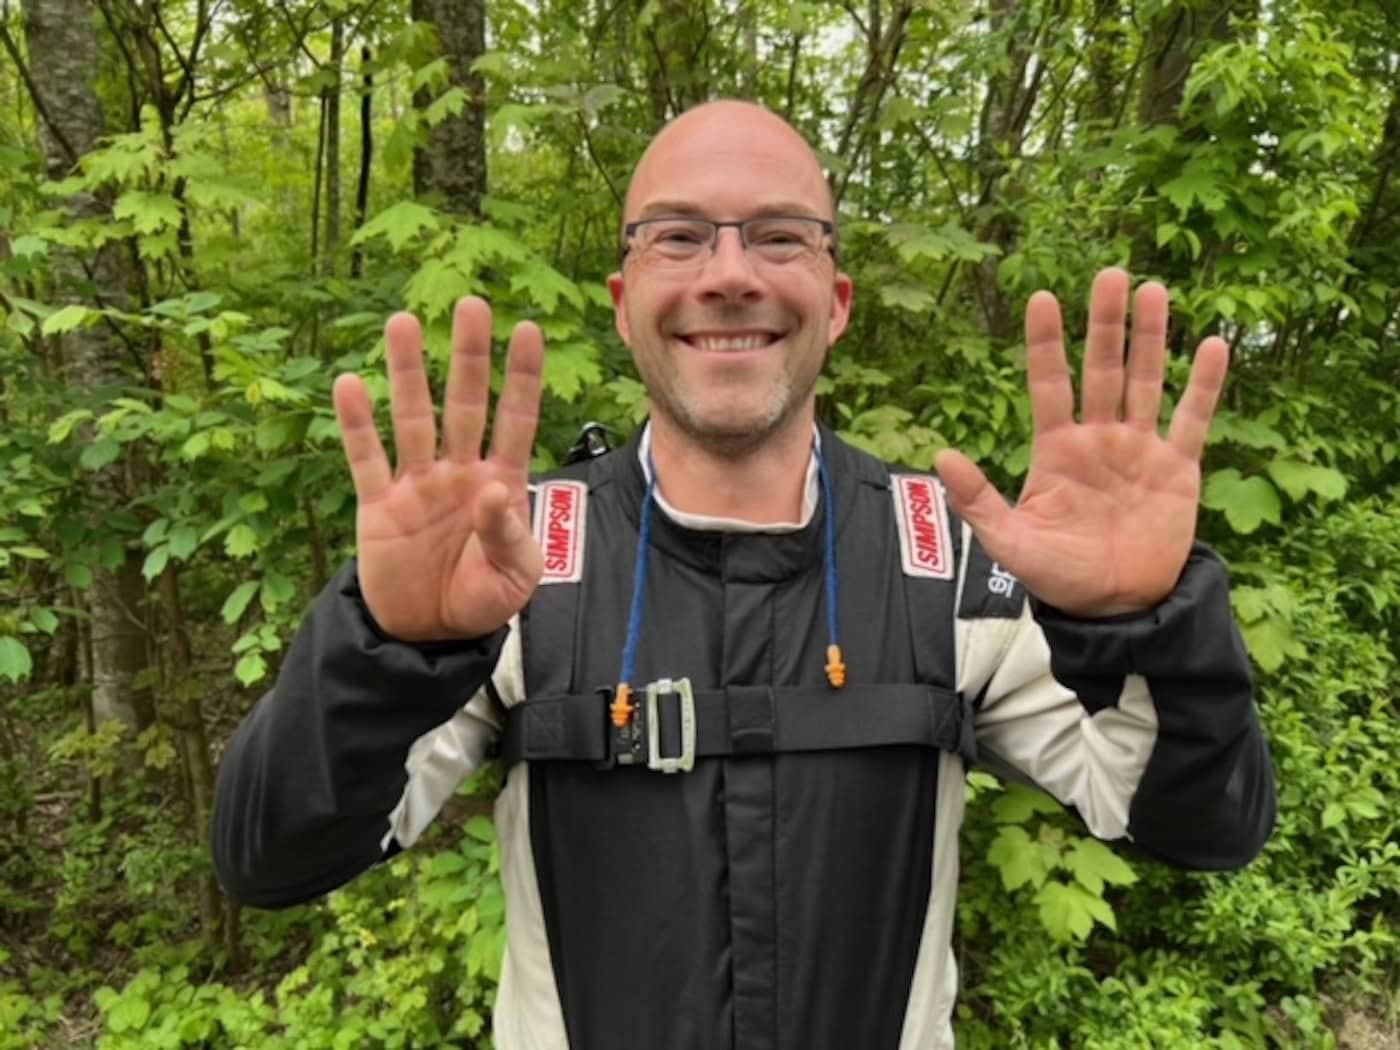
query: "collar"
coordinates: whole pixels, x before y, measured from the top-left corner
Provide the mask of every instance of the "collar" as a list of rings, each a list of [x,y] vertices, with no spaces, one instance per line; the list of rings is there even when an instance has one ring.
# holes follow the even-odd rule
[[[683,514],[658,502],[650,527],[651,548],[678,562],[729,582],[773,583],[821,568],[824,557],[824,527],[820,488],[814,456],[808,467],[808,494],[804,501],[804,521],[798,524],[756,526],[742,521],[732,528],[726,520]],[[858,488],[866,483],[887,489],[887,480],[863,468],[862,459],[824,427],[818,426],[818,437],[833,483],[836,534],[838,538],[856,505]],[[645,467],[644,428],[615,453],[604,458],[606,479],[598,477],[598,485],[617,485],[616,499],[622,513],[635,529],[640,527],[640,513],[648,482]]]
[[[783,533],[799,531],[810,524],[818,505],[820,489],[817,454],[821,449],[821,429],[814,424],[813,433],[813,450],[808,462],[801,515],[799,521],[788,523],[755,523],[742,519],[686,513],[675,508],[663,497],[659,484],[653,494],[657,508],[673,521],[687,528],[699,531],[719,531],[735,533]],[[644,425],[639,440],[636,455],[646,481],[651,481],[650,451],[651,447],[650,421]]]

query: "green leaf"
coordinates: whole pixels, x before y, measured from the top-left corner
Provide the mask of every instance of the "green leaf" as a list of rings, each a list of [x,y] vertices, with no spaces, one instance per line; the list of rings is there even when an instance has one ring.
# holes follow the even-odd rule
[[[1000,824],[1024,824],[1035,813],[1051,814],[1060,812],[1062,808],[1059,803],[1044,791],[1019,784],[1013,783],[1008,785],[1004,793],[993,802],[992,809],[994,820]]]
[[[171,532],[169,542],[172,556],[181,561],[186,560],[198,545],[198,530],[192,525],[183,525],[176,528]]]
[[[24,235],[15,238],[10,244],[10,249],[14,256],[23,258],[36,257],[41,257],[47,254],[48,244],[43,238],[32,235]]]
[[[1041,886],[1049,875],[1050,869],[1046,861],[1045,852],[1038,843],[1033,842],[1024,828],[1016,825],[1008,825],[1000,828],[987,853],[987,860],[998,869],[1005,889],[1011,891],[1023,885]]]
[[[63,571],[65,580],[71,587],[80,590],[88,589],[94,583],[94,575],[91,568],[80,563],[72,562],[65,566]]]
[[[478,841],[489,844],[496,841],[495,827],[491,820],[478,814],[467,821],[465,828],[467,834]]]
[[[404,289],[404,297],[407,304],[429,316],[443,316],[461,295],[469,293],[476,288],[476,284],[452,262],[439,259],[427,259],[410,278]]]
[[[258,549],[259,545],[258,536],[251,527],[244,523],[239,523],[231,528],[225,539],[225,549],[229,555],[236,558],[250,555]]]
[[[211,442],[210,431],[200,431],[191,435],[183,444],[180,451],[181,457],[187,460],[195,460],[201,457],[208,451]]]
[[[170,546],[162,544],[147,555],[142,568],[142,574],[148,582],[163,572],[169,560],[170,554]]]
[[[277,573],[267,573],[262,582],[261,604],[270,613],[294,598],[296,594],[296,589],[292,579]]]
[[[584,307],[584,296],[578,285],[544,262],[531,260],[511,278],[511,290],[516,291],[527,291],[531,299],[547,312],[554,312],[561,297],[567,300],[578,310]]]
[[[916,313],[924,313],[936,305],[937,301],[933,294],[922,286],[895,284],[882,284],[879,289],[880,300],[883,305]]]
[[[131,190],[119,197],[113,208],[113,216],[119,220],[131,220],[133,228],[138,235],[156,234],[166,229],[177,229],[182,223],[182,212],[179,202],[168,195]]]
[[[1160,186],[1160,192],[1176,206],[1179,215],[1185,215],[1196,201],[1208,212],[1215,212],[1224,207],[1226,199],[1217,174],[1203,163],[1189,163],[1182,174]]]
[[[47,560],[50,556],[49,552],[41,547],[30,545],[23,545],[10,548],[11,553],[32,560]]]
[[[45,335],[55,335],[70,331],[81,326],[87,322],[90,316],[95,316],[95,312],[88,308],[77,304],[70,304],[49,315],[43,322],[41,326],[41,332]]]
[[[449,118],[462,112],[467,102],[466,92],[461,87],[453,86],[436,99],[428,106],[423,115],[425,123],[430,127],[434,126]]]
[[[603,376],[599,353],[596,347],[580,343],[567,343],[554,345],[545,357],[543,378],[546,389],[567,401],[574,401],[585,389],[589,389],[602,382]]]
[[[249,687],[265,677],[267,670],[267,665],[263,655],[255,652],[243,656],[238,662],[235,668],[235,676],[242,685]]]
[[[1263,671],[1276,672],[1289,657],[1301,657],[1306,655],[1306,648],[1295,638],[1291,622],[1282,616],[1267,616],[1258,620],[1241,624],[1241,630],[1249,654]]]
[[[99,470],[115,461],[120,456],[121,446],[116,440],[109,437],[104,437],[87,446],[79,457],[79,461],[82,467],[89,470]]]
[[[246,581],[233,590],[225,600],[221,609],[221,617],[225,623],[232,624],[241,617],[261,585],[260,581]]]
[[[1111,929],[1117,929],[1112,909],[1105,901],[1078,885],[1050,880],[1037,891],[1036,898],[1041,922],[1054,938],[1061,941],[1084,940],[1092,930],[1093,925],[1096,920]]]
[[[16,684],[28,678],[32,670],[32,660],[29,652],[25,645],[14,637],[5,636],[0,638],[0,677]]]
[[[1324,502],[1341,499],[1347,491],[1347,479],[1334,469],[1280,457],[1268,465],[1269,477],[1295,502],[1300,501],[1310,492],[1316,493]]]
[[[387,239],[392,249],[398,251],[425,231],[437,231],[441,226],[440,220],[436,213],[431,209],[412,201],[401,201],[379,213],[359,230],[352,239],[352,244],[359,244],[378,236]]]
[[[44,607],[39,607],[29,610],[29,620],[36,630],[51,635],[56,631],[59,625],[59,620],[52,610]]]
[[[1101,895],[1106,883],[1116,885],[1130,885],[1136,882],[1138,877],[1131,867],[1108,846],[1096,839],[1085,838],[1078,841],[1065,856],[1063,862],[1079,883],[1096,895]]]
[[[1241,534],[1251,533],[1264,523],[1278,524],[1281,519],[1281,503],[1276,489],[1267,479],[1260,477],[1243,478],[1235,468],[1226,468],[1212,473],[1206,480],[1202,497],[1202,505],[1211,509],[1223,511],[1232,529]]]
[[[1331,802],[1325,806],[1321,819],[1321,830],[1328,830],[1344,823],[1346,816],[1346,808],[1341,802]]]

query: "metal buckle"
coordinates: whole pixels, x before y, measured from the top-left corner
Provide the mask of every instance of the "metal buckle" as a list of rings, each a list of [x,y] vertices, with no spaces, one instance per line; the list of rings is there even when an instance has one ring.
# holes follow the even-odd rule
[[[696,721],[693,692],[689,678],[677,679],[663,678],[646,685],[645,731],[648,743],[648,768],[666,774],[691,771],[694,765],[696,742]],[[679,698],[680,712],[681,750],[680,755],[666,756],[661,755],[659,697],[674,694]]]

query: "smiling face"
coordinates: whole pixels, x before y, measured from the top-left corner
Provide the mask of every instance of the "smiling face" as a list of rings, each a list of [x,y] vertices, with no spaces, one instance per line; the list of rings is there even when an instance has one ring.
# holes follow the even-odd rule
[[[619,333],[631,350],[650,397],[654,419],[708,451],[731,457],[749,452],[784,427],[811,427],[815,385],[828,347],[845,330],[852,286],[826,250],[783,263],[768,262],[743,248],[737,228],[721,228],[715,251],[690,268],[672,269],[635,250],[609,280]],[[775,114],[745,103],[717,102],[692,110],[667,126],[653,142],[635,172],[625,207],[625,222],[678,215],[736,222],[764,215],[832,219],[830,196],[818,163],[805,141]]]

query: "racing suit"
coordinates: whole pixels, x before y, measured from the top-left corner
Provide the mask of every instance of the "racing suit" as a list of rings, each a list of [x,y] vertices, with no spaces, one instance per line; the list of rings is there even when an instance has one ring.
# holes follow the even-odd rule
[[[932,477],[905,489],[887,467],[822,430],[817,438],[831,477],[830,525],[813,458],[803,520],[784,530],[688,517],[658,501],[650,526],[634,683],[684,677],[711,704],[692,769],[674,776],[619,762],[612,729],[579,746],[579,723],[550,722],[516,751],[495,810],[507,901],[507,946],[494,1020],[499,1050],[845,1050],[949,1049],[956,980],[951,943],[968,744],[992,770],[1039,785],[1077,812],[1091,832],[1183,866],[1218,870],[1248,862],[1273,828],[1273,776],[1221,562],[1198,544],[1171,596],[1142,615],[1083,622],[1031,601],[947,509]],[[579,713],[606,725],[605,687],[615,684],[630,614],[647,469],[643,435],[621,450],[563,471],[583,498],[556,551],[545,506],[536,498],[537,531],[559,563],[520,618],[488,638],[413,647],[383,636],[362,603],[351,562],[316,600],[272,689],[239,729],[222,761],[215,811],[214,856],[223,883],[244,902],[276,908],[320,895],[415,840],[457,786],[533,711]],[[914,684],[920,688],[937,744],[878,739],[886,699]],[[836,691],[825,680],[826,611],[835,592],[849,683]],[[827,719],[836,737],[800,744],[803,727]],[[670,717],[663,751],[674,754],[681,709]]]

